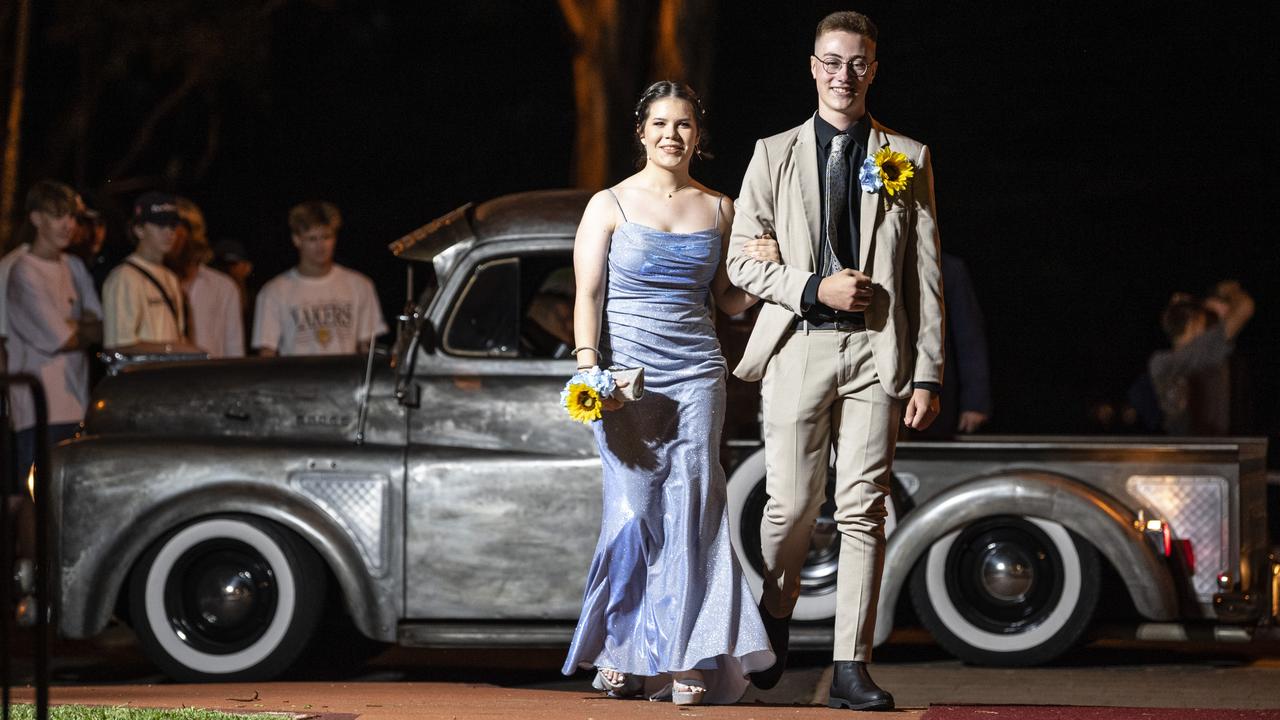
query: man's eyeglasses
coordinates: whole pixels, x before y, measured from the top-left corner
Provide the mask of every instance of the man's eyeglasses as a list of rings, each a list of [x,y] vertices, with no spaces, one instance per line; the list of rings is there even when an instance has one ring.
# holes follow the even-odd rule
[[[848,61],[844,61],[836,59],[828,59],[820,58],[815,55],[810,55],[822,65],[828,74],[837,75],[842,67],[847,67],[850,73],[855,76],[860,78],[865,76],[874,61],[869,62],[862,58],[855,58]]]

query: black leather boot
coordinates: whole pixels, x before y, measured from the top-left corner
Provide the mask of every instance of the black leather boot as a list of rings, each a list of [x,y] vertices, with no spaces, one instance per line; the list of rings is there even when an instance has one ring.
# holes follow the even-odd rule
[[[775,664],[768,668],[751,674],[752,683],[759,689],[766,690],[773,688],[779,681],[786,667],[789,639],[789,626],[791,615],[781,618],[774,617],[765,607],[761,600],[759,611],[771,646],[776,658]]]
[[[834,708],[844,708],[873,711],[894,709],[894,703],[892,695],[878,687],[871,678],[864,662],[854,661],[835,662],[828,706]]]

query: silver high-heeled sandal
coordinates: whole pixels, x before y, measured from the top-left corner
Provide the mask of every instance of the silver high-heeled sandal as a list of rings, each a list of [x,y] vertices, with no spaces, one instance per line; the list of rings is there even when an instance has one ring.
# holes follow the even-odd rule
[[[605,692],[608,696],[618,698],[634,697],[643,689],[643,677],[632,675],[609,669],[598,669],[592,684],[595,689]],[[609,678],[609,673],[614,673],[622,679],[619,683]]]
[[[671,697],[674,705],[702,705],[707,689],[701,672],[694,670],[673,676]]]

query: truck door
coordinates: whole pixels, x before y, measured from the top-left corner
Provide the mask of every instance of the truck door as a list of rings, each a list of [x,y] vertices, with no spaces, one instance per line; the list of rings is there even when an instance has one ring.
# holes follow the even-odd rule
[[[406,510],[406,618],[416,619],[576,619],[600,521],[600,466],[590,430],[569,420],[560,403],[560,390],[577,365],[571,356],[572,278],[571,240],[567,239],[548,249],[546,240],[525,244],[502,242],[500,250],[476,251],[442,287],[436,313],[437,340],[434,352],[419,357],[416,376],[421,392],[419,406],[410,412]]]

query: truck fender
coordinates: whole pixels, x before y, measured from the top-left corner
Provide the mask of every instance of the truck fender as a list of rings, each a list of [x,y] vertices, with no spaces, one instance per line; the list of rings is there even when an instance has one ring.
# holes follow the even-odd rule
[[[1114,498],[1064,476],[1038,471],[1007,471],[955,485],[914,509],[901,520],[887,545],[875,634],[875,645],[886,641],[893,627],[896,602],[915,564],[940,537],[982,518],[998,515],[1029,516],[1057,522],[1089,541],[1115,568],[1125,584],[1138,612],[1146,618],[1162,621],[1173,620],[1178,616],[1178,599],[1174,582],[1166,564],[1134,524],[1135,516]]]
[[[75,627],[73,617],[64,618],[64,632],[73,637],[93,636],[105,628],[119,593],[134,565],[145,550],[165,533],[201,517],[225,514],[249,515],[272,521],[294,532],[311,545],[334,574],[353,622],[360,632],[376,640],[394,643],[398,612],[392,598],[379,598],[357,548],[348,534],[320,508],[283,487],[241,482],[211,484],[171,498],[135,518],[126,532],[118,533],[113,547],[102,549],[100,557],[117,560],[98,564],[99,570],[84,589],[85,606],[79,615],[84,620]]]

